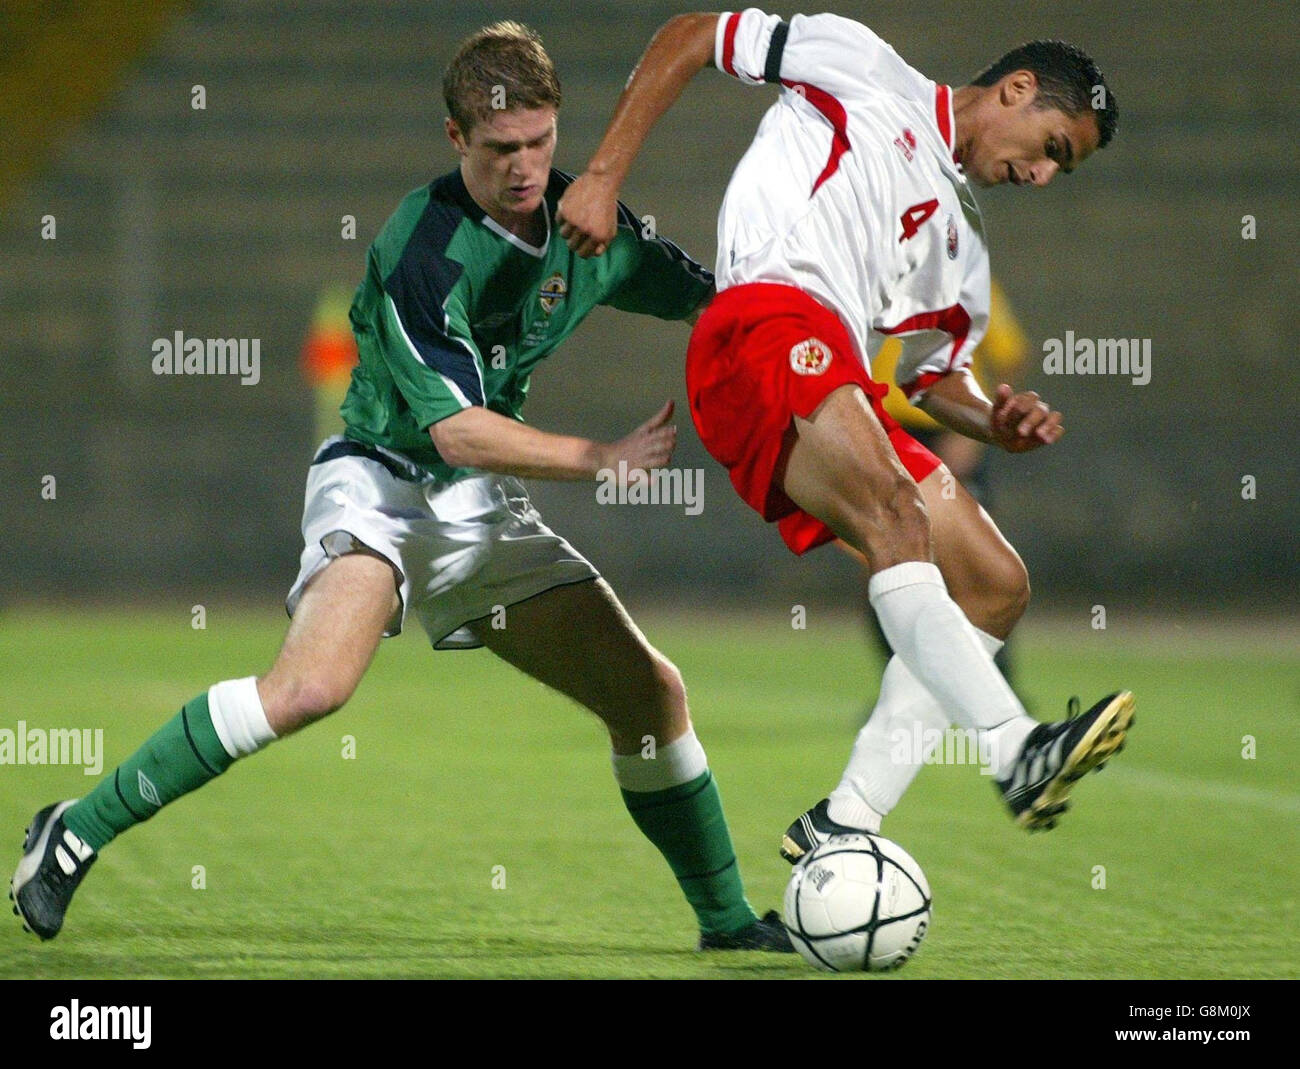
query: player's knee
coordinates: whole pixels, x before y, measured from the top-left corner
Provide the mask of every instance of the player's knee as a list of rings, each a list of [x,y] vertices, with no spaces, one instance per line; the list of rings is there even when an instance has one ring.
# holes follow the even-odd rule
[[[277,734],[285,734],[327,716],[343,706],[351,696],[354,688],[349,681],[322,674],[318,675],[268,678],[263,701],[268,720]]]
[[[616,691],[607,694],[596,709],[617,741],[638,741],[647,736],[657,737],[678,732],[687,719],[685,685],[681,674],[674,664],[655,651],[648,650],[644,659],[634,666],[626,665],[620,673]]]
[[[1028,571],[1018,555],[1013,555],[1013,563],[1009,567],[1008,581],[1006,588],[1006,594],[1009,604],[1009,610],[1014,616],[1017,621],[1027,609],[1030,602],[1031,592]]]
[[[658,655],[654,659],[653,676],[656,700],[655,704],[658,708],[673,713],[686,708],[686,693],[684,679],[675,665],[665,657]]]
[[[609,725],[614,741],[643,745],[648,737],[661,740],[678,736],[689,726],[684,679],[680,672],[672,662],[657,653],[652,653],[648,667],[647,686],[639,700],[624,708],[622,715]]]
[[[989,590],[993,593],[995,603],[992,608],[1000,626],[999,630],[1006,634],[1024,614],[1030,601],[1030,587],[1027,569],[1017,554],[1012,551],[1000,556],[992,574],[988,576]]]

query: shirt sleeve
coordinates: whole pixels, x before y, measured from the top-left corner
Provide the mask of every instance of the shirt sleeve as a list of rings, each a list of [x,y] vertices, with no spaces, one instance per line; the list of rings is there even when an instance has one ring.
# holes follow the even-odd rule
[[[915,322],[908,322],[890,333],[901,334],[902,349],[895,372],[897,385],[912,404],[918,403],[928,388],[947,374],[968,367],[983,332],[983,324],[977,322],[961,304],[956,304]]]
[[[484,405],[483,362],[468,325],[467,316],[458,299],[444,296],[439,273],[421,271],[417,262],[404,257],[384,281],[382,305],[378,317],[380,350],[397,386],[421,429],[467,408]]]
[[[613,251],[618,259],[622,280],[602,303],[623,311],[646,314],[669,320],[684,320],[714,293],[713,274],[691,258],[677,245],[655,233],[649,223],[642,223],[626,205],[619,203],[619,234]]]
[[[866,89],[891,91],[910,96],[923,95],[928,81],[906,64],[888,44],[862,23],[832,14],[796,15],[789,20],[753,8],[721,15],[715,36],[714,66],[745,84],[783,83],[797,92],[799,86],[812,87],[844,98],[862,94]]]

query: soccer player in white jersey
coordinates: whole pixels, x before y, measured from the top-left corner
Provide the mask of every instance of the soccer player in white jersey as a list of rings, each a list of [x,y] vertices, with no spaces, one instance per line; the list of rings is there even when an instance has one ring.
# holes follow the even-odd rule
[[[598,254],[613,237],[617,192],[650,128],[696,73],[709,64],[748,85],[779,84],[780,92],[730,181],[718,220],[717,296],[693,330],[687,357],[687,394],[699,436],[744,498],[798,554],[837,537],[865,555],[871,572],[868,595],[895,654],[886,665],[876,708],[858,737],[840,785],[789,827],[781,851],[792,862],[833,833],[878,829],[926,759],[921,751],[900,759],[897,738],[926,737],[916,726],[954,724],[971,731],[1016,822],[1030,830],[1054,827],[1075,781],[1120,749],[1132,717],[1133,695],[1121,691],[1056,724],[1032,720],[991,661],[1029,600],[1026,568],[993,523],[930,452],[905,433],[880,407],[886,387],[869,378],[870,359],[889,335],[903,342],[896,379],[911,400],[951,429],[1018,454],[1053,443],[1064,433],[1060,415],[1031,393],[1000,385],[990,401],[967,368],[987,323],[990,281],[987,247],[972,186],[1044,185],[1110,141],[1118,118],[1115,101],[1092,59],[1061,42],[1034,42],[1010,52],[968,85],[954,90],[915,71],[869,28],[833,14],[783,17],[752,10],[680,15],[660,28],[625,89],[597,153],[559,204],[560,232],[579,254]]]

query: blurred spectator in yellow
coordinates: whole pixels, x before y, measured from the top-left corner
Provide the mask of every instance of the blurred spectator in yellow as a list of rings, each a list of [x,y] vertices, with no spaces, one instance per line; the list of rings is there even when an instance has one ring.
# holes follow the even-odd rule
[[[345,285],[329,284],[323,289],[318,299],[308,333],[303,345],[300,362],[304,377],[315,392],[315,434],[314,441],[318,442],[331,435],[342,431],[343,425],[339,410],[349,385],[352,369],[358,361],[358,352],[349,319],[349,311],[353,296],[353,290]]]

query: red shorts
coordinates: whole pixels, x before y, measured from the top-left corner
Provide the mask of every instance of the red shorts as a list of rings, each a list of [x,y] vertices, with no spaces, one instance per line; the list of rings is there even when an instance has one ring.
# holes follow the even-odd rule
[[[862,388],[905,469],[918,484],[941,464],[937,457],[905,432],[880,404],[889,388],[871,379],[838,316],[799,289],[781,284],[753,283],[728,288],[716,296],[695,326],[688,345],[686,376],[691,415],[701,439],[712,456],[729,470],[731,481],[742,498],[768,521],[778,521],[781,537],[797,555],[837,537],[824,523],[802,510],[772,481],[795,416],[808,419],[830,392],[848,384]]]

